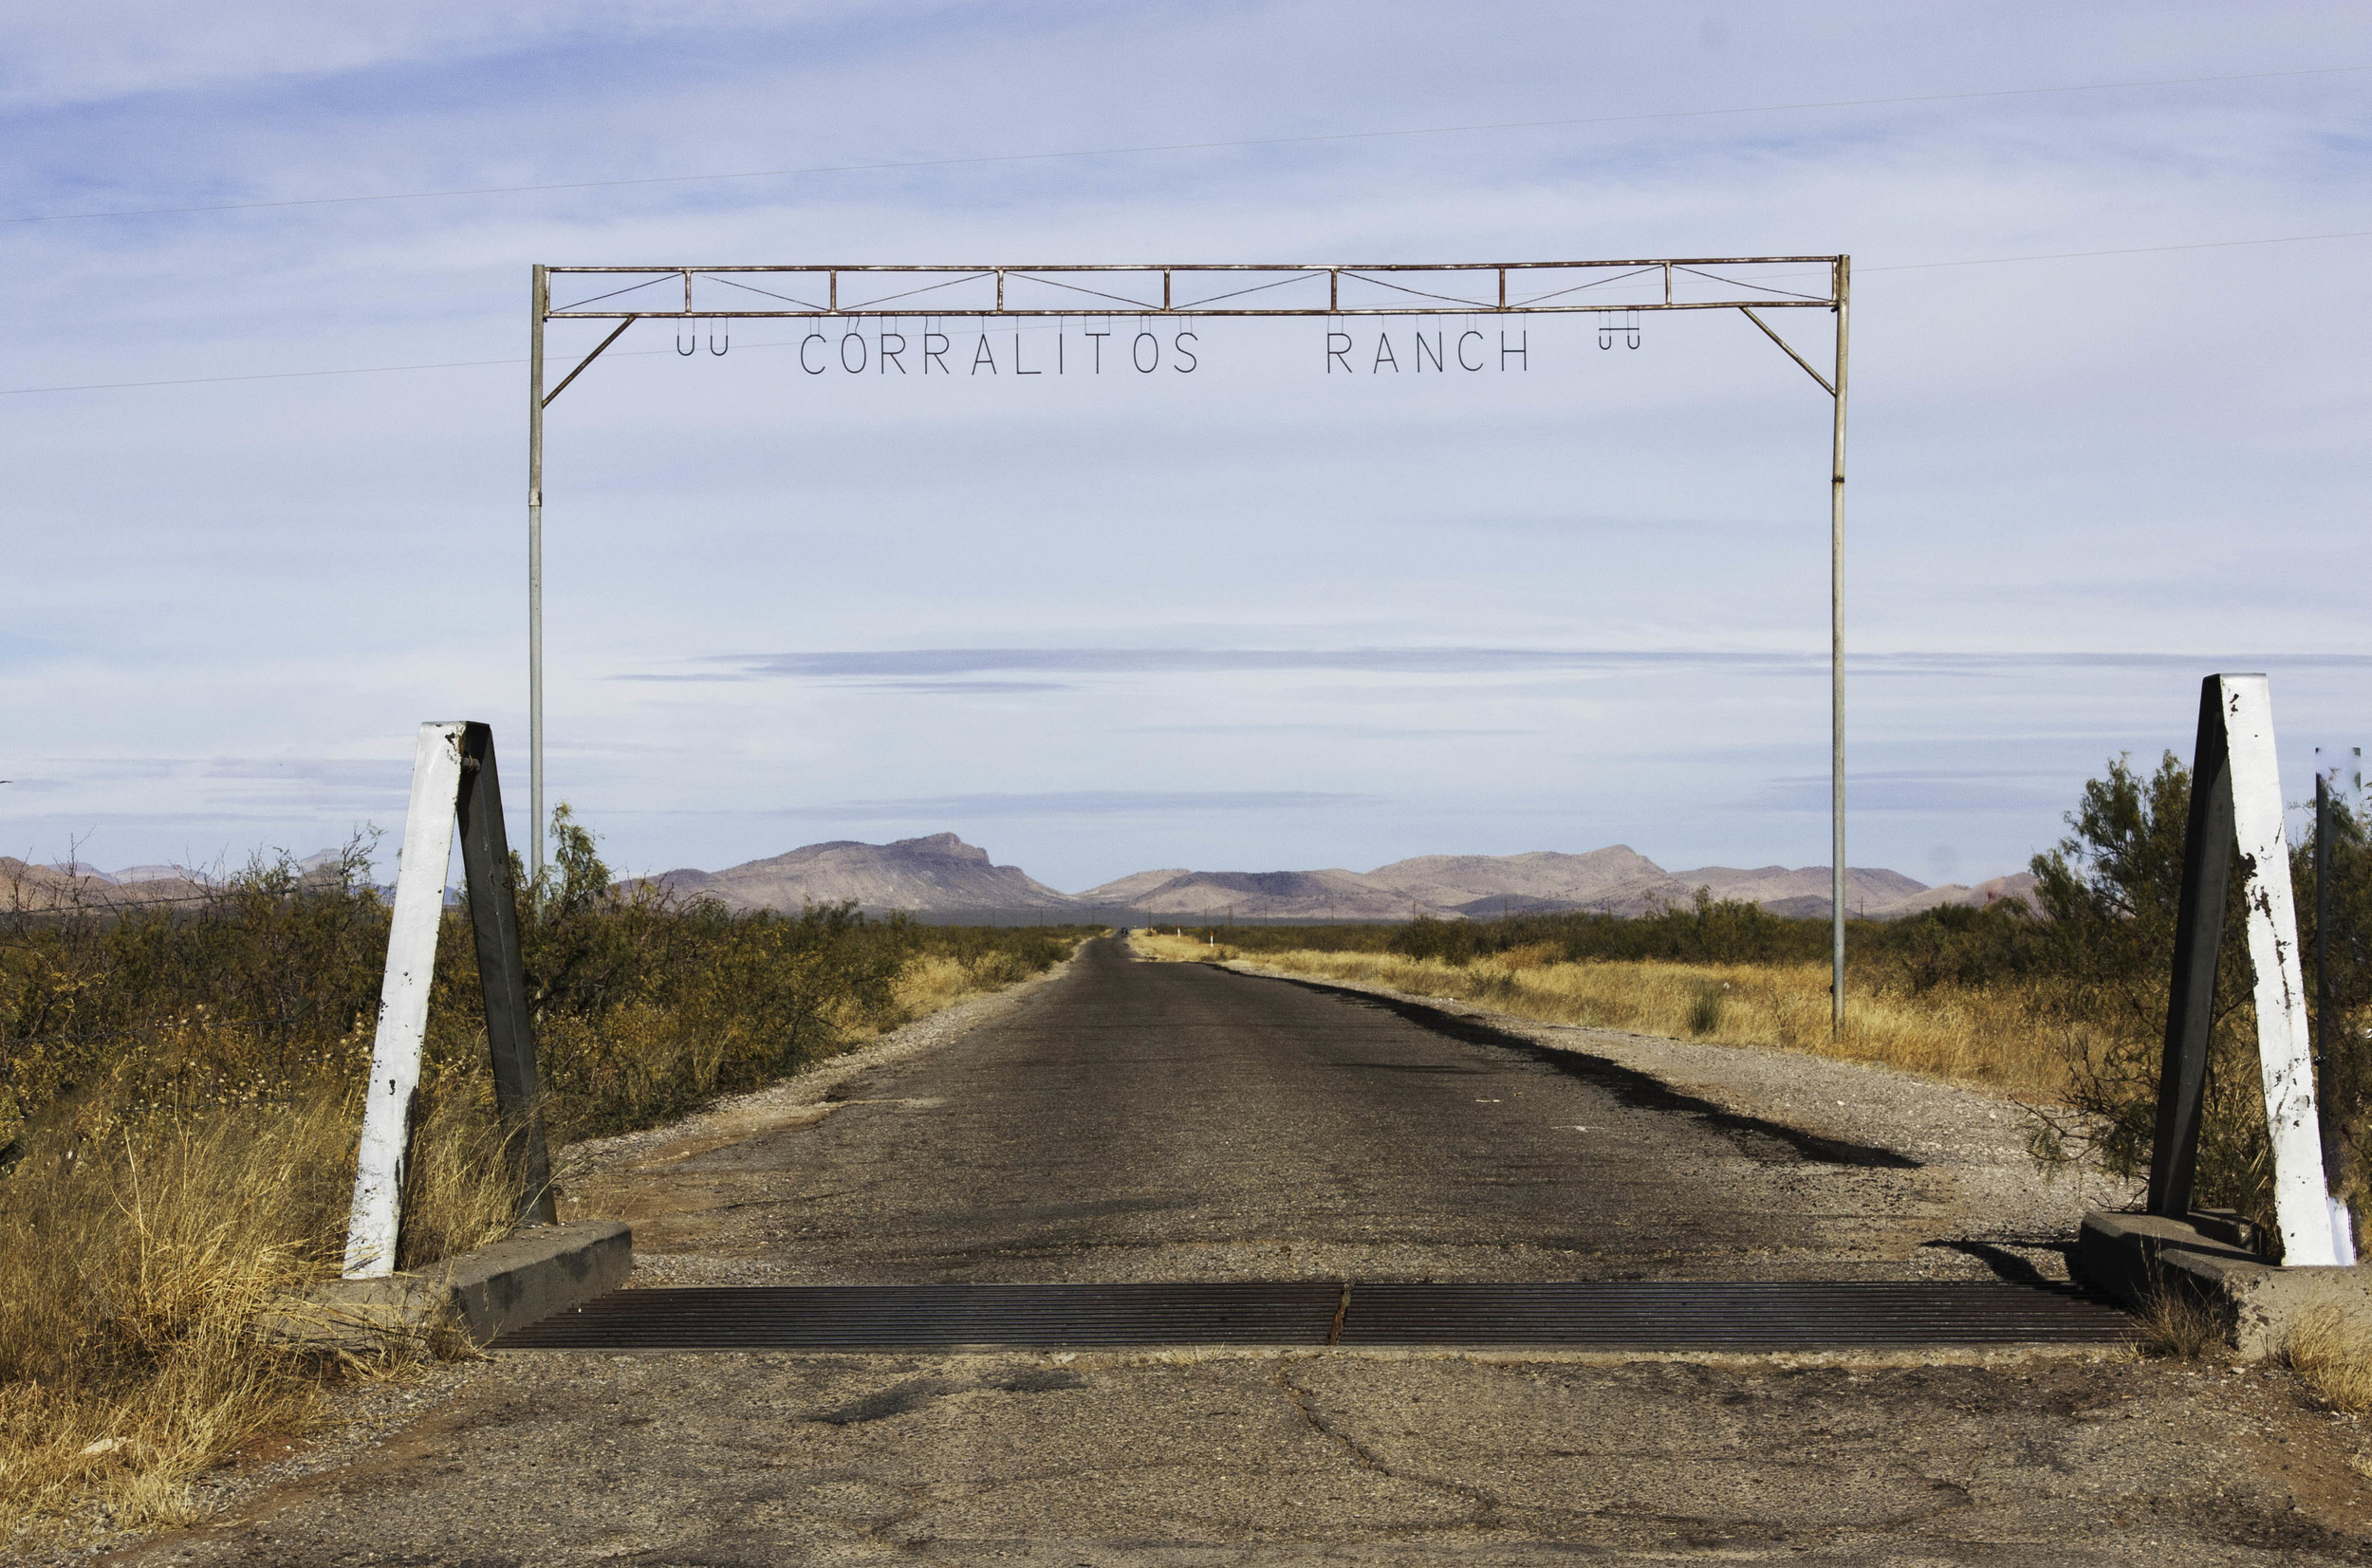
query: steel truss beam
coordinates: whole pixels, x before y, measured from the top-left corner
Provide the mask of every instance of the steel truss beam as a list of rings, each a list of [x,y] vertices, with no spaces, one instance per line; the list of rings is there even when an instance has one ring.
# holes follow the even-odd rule
[[[1513,315],[1745,308],[1836,308],[1836,256],[1431,264],[1149,264],[1013,266],[815,265],[552,267],[547,278],[644,279],[541,314],[547,320],[726,320],[949,317],[1062,318],[1118,316],[1225,317]],[[1713,274],[1714,268],[1818,267],[1767,283]],[[808,299],[733,281],[751,276],[811,280]],[[680,304],[608,303],[671,282],[680,288]],[[703,282],[755,298],[699,299]],[[1554,273],[1581,274],[1582,281],[1528,293]],[[1807,276],[1822,280],[1818,293],[1776,285]],[[1481,290],[1453,293],[1414,286],[1421,279],[1448,288],[1483,283]],[[1628,290],[1585,300],[1577,295],[1624,285]],[[1286,289],[1280,303],[1247,300]],[[917,287],[863,284],[876,277]],[[1135,293],[1115,293],[1132,282],[1141,286]],[[1247,275],[1269,280],[1245,286]]]

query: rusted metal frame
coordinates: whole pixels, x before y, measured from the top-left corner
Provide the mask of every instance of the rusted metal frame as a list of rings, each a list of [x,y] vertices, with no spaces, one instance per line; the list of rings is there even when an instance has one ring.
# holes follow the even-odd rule
[[[1753,306],[1738,305],[1738,309],[1769,337],[1833,397],[1837,395],[1836,387],[1796,351],[1756,314]]]
[[[542,507],[545,411],[547,400],[544,394],[546,322],[550,319],[549,267],[538,265],[532,268],[529,414],[528,569],[528,584],[530,825],[528,865],[531,881],[542,878],[545,852],[545,757],[542,609]]]
[[[1607,276],[1523,301],[1515,302],[1517,307],[1532,305],[1553,299],[1560,299],[1568,295],[1603,287],[1610,284],[1640,276],[1654,267],[1634,267],[1628,270],[1610,271]]]
[[[1700,268],[1675,263],[1673,268],[1707,282],[1746,288],[1785,300],[1829,304],[1834,303],[1832,278],[1832,292],[1825,296],[1806,294],[1747,280],[1722,276]]]
[[[1224,300],[1239,298],[1294,283],[1309,281],[1318,275],[1312,272],[1288,275],[1266,284],[1257,284],[1246,288],[1233,290],[1211,296],[1179,308],[1191,309],[1203,305],[1214,305]]]
[[[1603,267],[1689,267],[1754,265],[1817,265],[1833,267],[1838,255],[1782,255],[1776,256],[1601,259],[1487,262],[1348,264],[1344,263],[997,264],[744,264],[711,266],[633,266],[612,265],[553,266],[547,269],[555,275],[617,274],[813,272],[888,273],[972,272],[986,275],[1000,268],[1019,272],[1156,272],[1168,269],[1183,272],[1253,271],[1319,273],[1333,270],[1355,272],[1399,272],[1586,269]]]
[[[962,283],[977,281],[991,275],[987,270],[949,275],[942,282],[865,302],[863,304],[844,307],[838,304],[836,287],[827,302],[831,314],[843,315],[869,313],[895,315],[935,315],[938,312],[905,310],[895,312],[877,312],[874,308]],[[731,281],[721,278],[715,281],[727,284]]]
[[[1849,257],[1839,256],[1832,265],[1832,296],[1835,302],[1830,554],[1832,644],[1831,670],[1832,739],[1832,1038],[1842,1041],[1845,1031],[1846,930],[1846,766],[1844,628],[1844,520],[1849,329]]]
[[[806,308],[822,308],[797,297],[736,282],[729,278],[717,277],[709,281],[745,292],[783,301]]]
[[[624,320],[570,371],[541,401],[546,408],[596,359],[632,325],[636,318],[630,316]]]
[[[1342,272],[1356,281],[1389,289],[1397,293],[1418,297],[1436,302],[1435,305],[1418,308],[1428,314],[1492,314],[1505,309],[1505,276],[1500,277],[1500,301],[1498,304],[1411,287],[1361,274],[1354,269],[1344,268]]]
[[[1446,304],[1206,309],[1191,304],[1163,307],[1144,303],[1108,311],[1069,306],[996,308],[989,305],[928,310],[865,307],[786,310],[700,309],[690,311],[552,311],[545,319],[555,321],[681,320],[803,320],[910,319],[924,315],[949,319],[999,317],[1010,318],[1064,319],[1084,315],[1142,315],[1191,318],[1285,319],[1328,317],[1428,317],[1466,314],[1482,316],[1548,314],[1590,315],[1631,311],[1650,313],[1737,309],[1836,308],[1827,301],[1726,301],[1568,304],[1510,304],[1503,309],[1488,304]]]
[[[1125,308],[1117,312],[1105,310],[1063,310],[1055,313],[1066,315],[1084,314],[1102,315],[1168,313],[1172,310],[1169,301],[1169,274],[1163,273],[1163,302],[1158,307],[1143,301],[1087,288],[1082,286],[1011,269],[1024,281],[1090,296]],[[986,314],[1010,314],[1001,309],[1002,292],[999,296],[1000,307]],[[909,298],[915,290],[889,299]],[[970,281],[962,276],[952,282]],[[872,304],[886,304],[889,300],[881,300]],[[972,312],[955,311],[958,315]]]

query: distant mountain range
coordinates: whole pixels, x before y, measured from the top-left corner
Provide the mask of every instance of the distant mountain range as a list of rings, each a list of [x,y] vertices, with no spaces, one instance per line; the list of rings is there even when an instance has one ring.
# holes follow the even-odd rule
[[[1135,916],[1188,921],[1259,920],[1364,921],[1580,910],[1634,915],[1692,900],[1698,887],[1788,916],[1825,916],[1830,909],[1827,867],[1699,868],[1671,873],[1621,844],[1580,854],[1541,851],[1510,856],[1429,856],[1404,859],[1362,873],[1346,870],[1218,872],[1174,868],[1140,872],[1072,895],[1047,886],[950,832],[876,845],[847,839],[820,843],[714,872],[682,868],[647,880],[681,895],[714,898],[732,908],[785,911],[851,901],[871,912],[906,911],[941,918],[966,915],[1101,920]],[[109,873],[83,864],[37,865],[0,856],[0,908],[46,909],[192,901],[219,885],[205,872],[176,866],[139,866]],[[2006,897],[2030,899],[2032,876],[2023,872],[1976,884],[1931,887],[1889,869],[1850,868],[1847,876],[1849,909],[1857,914],[1888,919],[1944,904],[1981,906]],[[326,851],[299,863],[311,872],[336,858]]]
[[[0,910],[126,909],[139,905],[200,903],[219,893],[226,886],[223,871],[152,863],[105,872],[80,861],[38,864],[0,855]],[[290,862],[306,886],[336,882],[344,853],[332,847]]]
[[[41,911],[79,907],[99,908],[190,901],[204,897],[214,884],[202,873],[173,866],[140,866],[107,874],[79,863],[52,865],[31,864],[11,857],[0,857],[0,909]]]
[[[1187,920],[1404,920],[1419,915],[1477,917],[1531,911],[1586,910],[1634,915],[1690,901],[1700,885],[1718,897],[1748,901],[1785,915],[1825,916],[1831,908],[1828,867],[1742,869],[1714,866],[1671,873],[1624,845],[1579,854],[1542,851],[1511,856],[1430,856],[1402,860],[1364,873],[1344,870],[1214,872],[1175,868],[1138,873],[1072,895],[1051,888],[1014,867],[994,865],[986,851],[944,833],[879,845],[839,839],[715,872],[679,868],[648,880],[676,894],[715,898],[732,908],[785,910],[853,900],[864,909],[948,915],[969,911],[1043,912],[1047,918],[1139,915]],[[2033,878],[2025,872],[1977,884],[1931,887],[1889,869],[1848,868],[1848,907],[1857,914],[1887,919],[1943,904],[1977,905],[2029,895]]]

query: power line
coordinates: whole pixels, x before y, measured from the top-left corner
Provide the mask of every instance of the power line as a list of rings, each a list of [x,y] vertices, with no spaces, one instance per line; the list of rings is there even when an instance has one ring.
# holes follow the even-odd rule
[[[190,206],[23,215],[0,218],[0,224],[27,224],[258,211],[305,207],[551,193],[842,174],[903,171],[1181,152],[1213,151],[1531,129],[1559,128],[1760,114],[1890,106],[2300,78],[2369,71],[2372,65],[2237,74],[1668,111],[1159,144],[811,166],[726,173],[629,177],[540,184],[338,195]]]
[[[1908,270],[2039,261],[2095,258],[2366,237],[2372,237],[2372,230],[2305,235],[2193,243],[2112,249],[2036,254],[1857,267],[1856,272]]]
[[[0,389],[0,397],[49,393],[171,387],[276,379],[526,364],[525,358],[514,359],[281,372],[137,381]]]
[[[159,388],[293,378],[520,365],[528,362],[524,357],[480,360],[279,372],[135,381],[12,388],[0,388],[0,397],[113,390]],[[2147,247],[1856,267],[1855,274],[2108,257],[2372,237],[2372,230],[2316,234],[2193,243]],[[636,357],[664,354],[666,349],[617,351],[611,358]],[[758,341],[743,345],[749,348],[791,346],[785,341]],[[953,312],[958,317],[973,313]]]

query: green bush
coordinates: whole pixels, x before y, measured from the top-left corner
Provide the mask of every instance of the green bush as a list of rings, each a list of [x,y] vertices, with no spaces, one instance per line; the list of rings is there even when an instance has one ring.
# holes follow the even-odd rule
[[[369,1066],[391,912],[368,878],[371,839],[360,835],[331,867],[303,874],[286,855],[259,859],[203,899],[179,904],[22,907],[0,913],[0,1151],[28,1117],[96,1096],[125,1116],[276,1101],[359,1084]],[[672,898],[648,885],[616,886],[591,834],[564,805],[554,814],[552,864],[531,884],[514,864],[524,961],[550,1133],[560,1140],[664,1119],[715,1095],[752,1088],[843,1046],[860,1032],[900,1023],[895,989],[907,966],[921,955],[954,956],[979,986],[999,986],[1059,962],[1082,932],[1068,928],[945,928],[866,916],[845,904],[787,915]],[[451,1099],[488,1101],[491,1085],[473,945],[466,913],[444,914],[423,1053],[423,1116]]]

